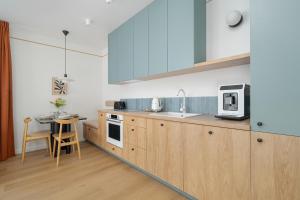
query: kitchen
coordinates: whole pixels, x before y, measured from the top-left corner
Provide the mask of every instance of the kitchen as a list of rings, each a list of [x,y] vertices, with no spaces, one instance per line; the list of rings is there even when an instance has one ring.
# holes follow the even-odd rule
[[[70,47],[65,48],[68,57],[68,75],[76,81],[69,83],[69,95],[61,97],[67,99],[67,105],[62,109],[87,117],[86,121],[78,122],[79,138],[81,142],[81,161],[76,154],[62,154],[60,163],[56,170],[50,158],[45,156],[45,144],[29,145],[22,168],[18,156],[0,163],[0,175],[4,181],[1,185],[5,199],[22,199],[16,191],[24,191],[26,198],[47,199],[42,193],[53,194],[48,197],[53,200],[64,193],[66,199],[79,198],[85,195],[88,199],[231,199],[253,199],[295,200],[300,198],[297,188],[300,184],[299,133],[297,116],[299,95],[293,90],[299,70],[294,66],[297,61],[296,50],[300,43],[295,38],[297,31],[295,25],[297,2],[290,3],[252,0],[235,1],[159,0],[130,3],[115,0],[102,3],[103,9],[111,12],[113,26],[106,33],[100,56],[91,50],[79,50],[93,56],[72,51],[80,48],[74,44],[70,29]],[[22,76],[22,72],[33,78],[32,71],[38,72],[45,80],[52,76],[53,70],[60,74],[61,68],[37,68],[47,60],[43,53],[52,55],[50,63],[61,55],[45,47],[33,47],[44,38],[31,35],[13,23],[12,44],[14,82],[14,105],[16,154],[20,152],[24,115],[35,117],[52,109],[44,104],[49,98],[47,88],[49,83],[34,76],[30,86]],[[27,170],[34,174],[33,167],[42,162],[49,168],[49,174],[57,171],[60,177],[64,177],[64,169],[69,169],[83,180],[58,178],[57,189],[48,189],[55,186],[55,178],[35,180],[31,177],[19,177],[20,182],[13,178],[15,173],[21,174]],[[25,97],[23,90],[34,84],[40,82],[40,90],[34,90],[32,97]],[[28,110],[25,106],[39,96],[44,100],[36,103],[37,109]],[[26,46],[22,38],[37,42],[31,46]],[[32,64],[30,58],[40,54],[40,61]],[[93,29],[98,23],[95,16],[90,22]],[[47,172],[40,168],[38,172],[44,179]],[[38,130],[44,126],[33,122],[34,129]],[[80,67],[88,62],[90,71]],[[6,165],[21,171],[8,170]],[[29,66],[26,73],[21,65]],[[22,96],[24,103],[17,102]],[[72,194],[73,187],[79,189]],[[30,184],[22,187],[22,182]],[[64,185],[66,192],[60,191]]]

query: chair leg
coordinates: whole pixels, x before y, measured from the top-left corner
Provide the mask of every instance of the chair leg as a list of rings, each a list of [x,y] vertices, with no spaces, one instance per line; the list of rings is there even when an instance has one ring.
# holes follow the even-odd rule
[[[52,157],[54,158],[55,157],[56,145],[56,139],[54,138],[53,150]]]
[[[75,145],[75,144],[72,145],[73,150],[74,154],[76,152]],[[75,140],[74,136],[72,139],[73,143]]]
[[[48,146],[49,150],[50,158],[52,158],[52,154],[51,141],[51,136],[50,136],[46,139],[48,139]]]
[[[26,141],[24,138],[22,148],[22,161],[23,163],[25,159],[26,147]]]
[[[57,168],[59,165],[60,154],[61,146],[61,140],[59,140],[58,143],[57,157]]]
[[[80,160],[81,158],[81,154],[79,141],[76,133],[76,139],[75,137],[76,140],[77,146],[78,156]]]

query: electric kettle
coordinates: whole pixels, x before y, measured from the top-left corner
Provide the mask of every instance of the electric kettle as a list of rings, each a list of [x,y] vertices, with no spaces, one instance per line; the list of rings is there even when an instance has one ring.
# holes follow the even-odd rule
[[[162,109],[163,108],[160,101],[158,97],[154,97],[152,100],[152,102],[151,107],[152,111],[156,112],[160,112]]]

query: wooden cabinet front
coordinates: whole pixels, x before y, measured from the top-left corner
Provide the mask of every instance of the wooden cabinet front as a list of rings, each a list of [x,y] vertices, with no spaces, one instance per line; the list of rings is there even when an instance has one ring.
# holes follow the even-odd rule
[[[211,200],[250,200],[250,132],[230,129],[188,124],[183,124],[184,140],[184,191],[200,199]]]
[[[180,189],[183,189],[183,147],[182,134],[181,123],[167,121],[147,119],[147,157],[146,170],[153,174],[170,183]]]
[[[100,142],[100,138],[99,134],[98,129],[90,125],[86,124],[84,124],[84,138],[88,141],[94,144],[98,145]]]
[[[99,125],[98,130],[99,134],[98,132],[100,138],[99,143],[100,141],[99,145],[102,147],[104,147],[106,142],[106,113],[100,113],[99,116]]]
[[[251,143],[251,157],[252,165],[251,163],[252,185],[252,200],[299,200],[300,198],[300,139],[299,137],[279,135],[263,133],[253,133]]]

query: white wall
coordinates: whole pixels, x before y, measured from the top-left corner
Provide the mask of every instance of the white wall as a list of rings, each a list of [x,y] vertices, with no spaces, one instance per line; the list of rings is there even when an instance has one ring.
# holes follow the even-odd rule
[[[203,72],[194,74],[162,79],[117,86],[107,84],[107,73],[108,61],[107,56],[103,60],[103,66],[101,75],[102,83],[102,90],[103,94],[102,105],[104,105],[105,100],[113,100],[123,98],[135,98],[159,96],[160,97],[171,97],[176,96],[178,90],[182,88],[186,90],[188,96],[217,96],[217,86],[223,84],[244,83],[242,82],[250,83],[250,78],[249,65],[241,66],[218,70]],[[210,59],[217,58],[250,52],[250,34],[249,9],[249,0],[214,0],[207,4],[207,58]],[[238,27],[234,29],[228,27],[225,22],[226,16],[231,10],[239,10],[243,12],[244,16],[244,22]]]
[[[58,97],[52,96],[51,83],[52,77],[58,76],[62,76],[64,72],[64,50],[30,43],[17,40],[11,39],[12,56],[13,66],[13,84],[14,106],[14,120],[16,152],[20,154],[23,134],[23,121],[24,117],[28,116],[32,118],[43,114],[47,114],[56,111],[55,107],[48,102]],[[77,113],[90,119],[97,119],[97,109],[100,105],[101,93],[101,81],[100,77],[101,69],[101,58],[73,52],[68,52],[67,56],[68,64],[68,73],[71,78],[76,80],[69,85],[69,95],[63,97],[67,100],[67,105],[63,110],[74,113]],[[30,127],[30,131],[45,130],[50,129],[49,125],[41,125],[33,120]],[[28,145],[27,151],[45,148],[45,142],[35,142]],[[80,139],[82,139],[82,123],[79,123]],[[53,37],[48,40],[46,39],[42,42],[53,41]]]

